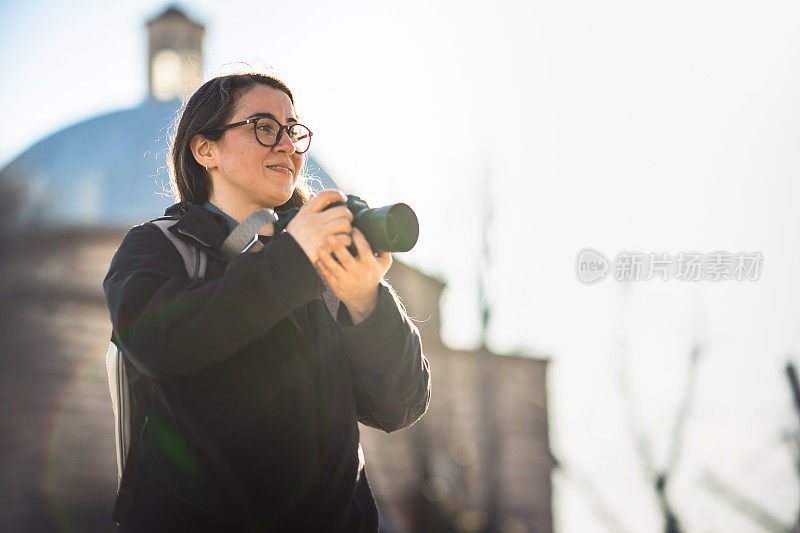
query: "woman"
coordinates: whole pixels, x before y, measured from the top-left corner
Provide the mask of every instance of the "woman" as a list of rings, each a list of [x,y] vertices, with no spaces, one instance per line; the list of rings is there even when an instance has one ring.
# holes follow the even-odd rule
[[[364,469],[356,420],[388,432],[409,426],[427,410],[430,391],[428,362],[422,353],[419,335],[382,279],[392,262],[389,253],[374,255],[361,232],[351,226],[352,214],[343,206],[325,207],[344,198],[340,191],[324,191],[309,201],[300,176],[311,132],[298,123],[291,91],[278,79],[260,74],[238,74],[211,79],[189,98],[179,119],[171,155],[171,174],[180,202],[166,211],[181,218],[169,231],[207,253],[207,273],[201,281],[190,279],[176,247],[154,225],[146,224],[130,229],[113,259],[104,286],[113,324],[113,339],[136,369],[158,381],[138,442],[138,477],[124,530],[133,531],[377,531],[377,514]],[[272,224],[261,228],[263,248],[226,260],[219,247],[233,228],[256,210],[301,207],[284,232],[272,236]],[[353,244],[358,252],[355,257],[346,249]]]

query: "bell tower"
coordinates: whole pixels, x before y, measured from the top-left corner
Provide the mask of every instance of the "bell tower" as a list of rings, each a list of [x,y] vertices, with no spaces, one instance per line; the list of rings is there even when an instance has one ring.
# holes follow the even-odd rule
[[[170,6],[160,15],[147,22],[148,38],[148,78],[149,82],[148,97],[161,101],[182,98],[198,87],[202,81],[202,43],[206,27],[192,19],[175,6]]]

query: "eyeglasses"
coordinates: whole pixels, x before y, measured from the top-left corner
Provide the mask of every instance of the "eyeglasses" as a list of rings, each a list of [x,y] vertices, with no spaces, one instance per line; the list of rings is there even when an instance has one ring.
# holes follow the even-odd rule
[[[295,147],[296,153],[304,153],[309,149],[312,133],[306,126],[298,123],[287,125],[283,125],[273,118],[265,117],[258,117],[222,126],[205,132],[210,133],[216,131],[223,131],[231,128],[249,124],[254,124],[254,133],[258,142],[265,147],[273,147],[279,143],[284,129]]]

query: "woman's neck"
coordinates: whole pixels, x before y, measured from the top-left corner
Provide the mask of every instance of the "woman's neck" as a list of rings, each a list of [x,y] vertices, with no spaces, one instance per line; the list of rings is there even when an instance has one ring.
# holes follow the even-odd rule
[[[244,220],[251,214],[259,209],[257,206],[228,201],[224,196],[212,194],[209,195],[208,201],[235,220],[240,223]]]
[[[230,202],[226,202],[224,197],[212,194],[209,195],[208,202],[215,207],[225,215],[237,223],[241,223],[243,221],[253,213],[265,207],[254,205],[243,205]],[[258,230],[259,235],[272,236],[274,232],[271,223]]]

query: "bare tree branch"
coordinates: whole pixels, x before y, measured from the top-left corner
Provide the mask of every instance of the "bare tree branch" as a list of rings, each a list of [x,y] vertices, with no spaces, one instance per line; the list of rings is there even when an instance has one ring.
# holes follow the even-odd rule
[[[613,506],[604,498],[603,494],[592,481],[590,477],[577,469],[573,467],[566,468],[563,462],[557,461],[560,469],[564,474],[566,478],[570,480],[583,495],[589,507],[603,524],[608,531],[616,533],[628,533],[629,531],[620,520],[613,510]]]
[[[787,364],[785,369],[794,401],[794,405],[796,413],[800,418],[800,383],[793,362],[790,360]],[[800,532],[800,508],[798,508],[798,513],[793,530]],[[795,454],[795,460],[796,470],[800,478],[800,454]],[[798,426],[798,430],[796,433],[799,439],[795,441],[800,449],[800,426]]]
[[[679,460],[682,449],[686,424],[695,392],[697,377],[697,372],[698,364],[704,352],[700,341],[696,341],[691,352],[687,372],[687,381],[684,390],[684,394],[678,409],[672,435],[672,441],[670,446],[668,460],[665,468],[665,472],[672,473],[676,467]]]
[[[677,410],[666,462],[664,468],[659,468],[654,457],[652,444],[645,431],[635,410],[636,403],[631,386],[631,381],[628,371],[627,357],[619,367],[619,386],[627,416],[626,419],[643,468],[645,477],[653,489],[664,521],[664,532],[669,533],[680,533],[681,527],[668,497],[668,484],[679,462],[683,446],[685,431],[695,392],[698,366],[704,351],[702,341],[696,340],[691,350],[688,363],[686,381],[683,394]],[[619,340],[620,353],[627,355],[627,347],[625,341]],[[698,338],[702,332],[698,332]]]
[[[710,471],[707,470],[701,478],[701,485],[708,490],[718,496],[731,508],[746,517],[766,531],[773,533],[789,533],[791,529],[762,507],[737,491]]]
[[[618,384],[622,398],[626,416],[625,418],[635,447],[640,461],[644,470],[645,476],[648,480],[654,479],[656,475],[655,461],[652,452],[652,445],[635,409],[636,403],[631,386],[631,380],[628,371],[628,365],[627,361],[620,365],[618,376]],[[627,346],[625,342],[621,340],[618,343],[621,353],[627,354]]]

